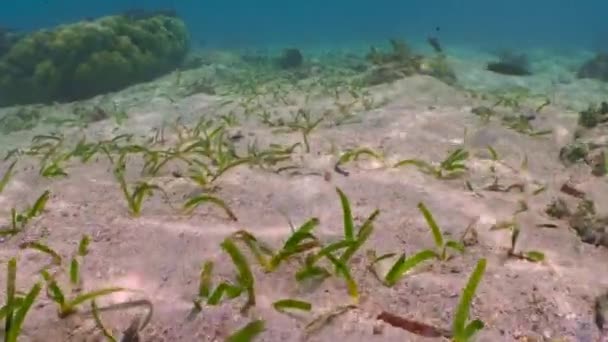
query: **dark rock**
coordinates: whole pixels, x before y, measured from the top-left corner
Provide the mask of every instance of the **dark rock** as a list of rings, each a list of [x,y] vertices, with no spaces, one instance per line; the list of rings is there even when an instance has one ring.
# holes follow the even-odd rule
[[[500,62],[493,62],[487,64],[487,70],[497,73],[505,75],[522,76],[531,75],[531,73],[526,69],[522,67],[517,65]]]
[[[522,76],[531,75],[531,72],[529,70],[529,64],[526,55],[522,54],[518,55],[508,52],[502,52],[499,56],[499,61],[495,62],[491,62],[487,64],[486,69],[493,72],[505,75]]]
[[[577,75],[578,78],[586,78],[597,79],[606,82],[608,81],[608,54],[604,53],[598,53],[595,57],[584,63],[579,69]]]
[[[278,66],[282,69],[292,69],[300,67],[303,63],[303,56],[298,48],[288,48],[283,51],[282,55],[278,58],[277,62]]]

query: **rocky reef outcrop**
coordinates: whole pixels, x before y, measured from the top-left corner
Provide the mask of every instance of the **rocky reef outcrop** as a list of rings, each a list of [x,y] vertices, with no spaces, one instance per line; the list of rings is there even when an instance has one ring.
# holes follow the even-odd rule
[[[0,49],[0,106],[36,103],[46,103],[72,101],[92,97],[99,94],[119,90],[130,85],[150,80],[172,70],[180,65],[189,50],[189,35],[185,23],[176,16],[162,12],[156,12],[145,15],[128,13],[68,24],[23,35],[4,50]]]

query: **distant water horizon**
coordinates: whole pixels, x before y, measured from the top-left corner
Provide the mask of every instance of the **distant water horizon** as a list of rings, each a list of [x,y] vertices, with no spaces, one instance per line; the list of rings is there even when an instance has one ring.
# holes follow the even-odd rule
[[[151,9],[175,9],[186,22],[196,45],[219,47],[233,47],[280,44],[291,45],[303,44],[312,45],[343,44],[348,42],[375,41],[396,37],[412,40],[424,39],[429,35],[436,35],[446,44],[477,46],[481,48],[496,48],[501,47],[517,49],[542,48],[577,49],[608,51],[608,23],[604,14],[608,12],[608,3],[597,1],[540,0],[533,3],[521,0],[504,2],[443,0],[425,1],[421,0],[407,1],[390,0],[328,1],[312,0],[299,2],[268,0],[251,1],[239,0],[183,0],[122,1],[114,0],[84,2],[80,1],[22,0],[3,5],[0,15],[0,26],[27,31],[78,21],[85,18],[114,14],[133,8]]]

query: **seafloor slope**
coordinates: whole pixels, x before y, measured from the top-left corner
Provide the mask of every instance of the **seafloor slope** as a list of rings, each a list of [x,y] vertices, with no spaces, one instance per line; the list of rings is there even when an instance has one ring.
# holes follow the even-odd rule
[[[305,337],[312,341],[406,341],[429,340],[376,319],[384,311],[450,331],[460,293],[479,259],[487,259],[487,268],[473,300],[470,317],[484,321],[485,327],[477,336],[479,341],[597,341],[600,335],[594,316],[595,299],[608,290],[608,248],[580,241],[575,217],[598,223],[608,208],[608,186],[604,176],[595,176],[583,161],[567,167],[560,159],[560,149],[574,140],[578,112],[601,98],[586,91],[589,101],[565,103],[574,84],[557,86],[545,97],[519,91],[484,92],[481,82],[475,92],[447,85],[429,76],[414,76],[365,89],[347,86],[339,72],[294,83],[278,77],[265,80],[257,73],[228,90],[204,88],[205,81],[226,73],[229,68],[211,64],[79,104],[5,109],[5,115],[28,110],[40,111],[47,120],[31,129],[2,135],[1,144],[5,150],[21,147],[12,177],[0,195],[1,215],[9,228],[12,207],[23,214],[46,189],[50,195],[43,210],[1,240],[0,259],[4,262],[17,255],[17,285],[24,292],[36,282],[44,282],[38,273],[43,266],[54,272],[69,299],[81,292],[69,290],[68,268],[73,256],[80,262],[80,279],[75,287],[86,291],[118,285],[137,292],[118,292],[96,299],[99,307],[144,298],[154,305],[153,317],[140,334],[144,341],[218,341],[256,318],[266,322],[259,341],[294,341]],[[247,294],[209,306],[204,299],[201,312],[191,315],[204,261],[213,261],[213,287],[224,280],[236,285],[238,272],[219,244],[236,231],[245,230],[277,250],[291,233],[290,222],[297,227],[314,217],[320,220],[303,252],[314,253],[322,246],[345,239],[343,215],[336,186],[348,196],[357,228],[378,208],[371,235],[346,264],[358,288],[358,303],[351,297],[344,277],[321,255],[318,262],[331,276],[315,288],[295,280],[295,274],[307,264],[302,252],[294,255],[267,274],[241,241],[236,244],[252,262],[256,304],[244,314],[239,313]],[[424,202],[447,238],[459,241],[466,230],[465,251],[446,261],[430,260],[419,265],[388,288],[369,271],[370,251],[411,255],[434,246],[434,239],[417,205]],[[80,306],[81,312],[59,319],[56,306],[42,290],[25,321],[23,336],[27,341],[92,341],[104,338],[90,315],[89,301]],[[427,167],[415,162],[399,168],[391,167],[403,159],[419,159],[436,165],[458,147],[468,151],[465,171],[446,178],[420,171]],[[104,325],[118,336],[146,307],[139,306],[101,312]],[[129,195],[142,180],[143,203],[139,217],[131,214],[114,170],[121,162],[120,154],[126,155],[123,171]],[[311,303],[310,312],[281,313],[272,306],[276,301],[289,298]],[[456,60],[458,76],[471,84],[473,74],[489,80],[505,79]],[[181,210],[186,201],[204,194],[223,200],[229,212],[207,200],[187,215]],[[326,324],[310,325],[315,318],[349,304],[357,305]],[[371,157],[365,153],[336,167],[341,155],[360,147],[384,157]],[[98,115],[84,126],[77,116],[64,116],[66,112],[79,113],[78,106],[95,110]],[[546,209],[559,198],[570,209],[559,218],[548,216]],[[53,259],[30,243],[39,242],[54,249],[62,258],[60,265],[49,264]],[[77,256],[77,245],[85,233],[91,239],[86,256]],[[595,215],[576,210],[586,200],[594,201]],[[544,262],[526,261],[527,251],[543,252]],[[578,134],[602,139],[602,125]],[[513,226],[519,227],[518,244],[509,258]],[[580,87],[589,84],[600,89],[596,82],[572,81]],[[552,85],[533,75],[529,82]],[[15,158],[0,164],[4,173]],[[381,278],[388,269],[383,265],[377,270]],[[112,139],[125,133],[134,135],[130,138]],[[0,275],[1,285],[7,280],[4,270]],[[522,85],[520,78],[510,78],[515,85]],[[547,97],[556,101],[542,107]],[[201,118],[210,120],[196,126]]]

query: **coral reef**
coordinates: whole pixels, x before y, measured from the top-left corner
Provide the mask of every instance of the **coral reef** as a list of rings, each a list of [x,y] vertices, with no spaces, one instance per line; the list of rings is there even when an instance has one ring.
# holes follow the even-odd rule
[[[529,63],[527,58],[525,54],[515,54],[508,51],[504,51],[499,54],[499,61],[495,62],[491,62],[487,64],[486,68],[490,71],[500,74],[507,75],[520,76],[524,76],[531,75],[529,68]]]
[[[85,21],[61,26],[51,29],[37,31],[24,36],[13,44],[0,57],[0,105],[60,102],[77,100],[120,89],[133,84],[153,79],[179,66],[189,50],[189,36],[184,22],[174,16],[154,12],[148,13],[136,12],[125,15],[108,16],[91,21]]]
[[[577,75],[578,78],[588,78],[600,80],[608,83],[608,54],[604,53],[599,53],[591,59],[584,63],[579,69]]]

